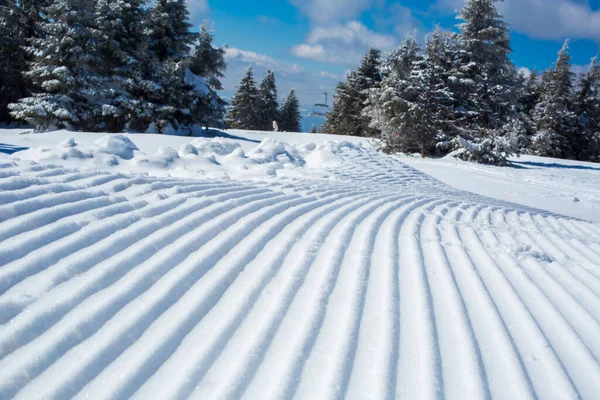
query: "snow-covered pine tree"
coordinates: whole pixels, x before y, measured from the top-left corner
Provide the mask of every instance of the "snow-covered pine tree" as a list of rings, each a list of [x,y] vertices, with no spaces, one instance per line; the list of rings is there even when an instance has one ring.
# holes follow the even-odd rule
[[[1,0],[0,6],[0,122],[9,123],[14,121],[8,105],[28,96],[32,91],[33,87],[32,83],[24,74],[28,69],[28,65],[33,59],[33,55],[28,50],[33,40],[41,37],[41,24],[44,20],[42,9],[49,4],[51,0]]]
[[[522,85],[523,87],[520,100],[520,104],[523,111],[527,114],[532,117],[536,106],[541,96],[541,80],[539,75],[536,69],[533,69],[529,74],[523,81]]]
[[[192,119],[194,124],[199,124],[206,127],[224,128],[225,124],[223,119],[226,111],[225,107],[226,103],[216,92],[223,89],[220,79],[224,77],[223,71],[226,69],[225,54],[225,47],[213,47],[214,36],[207,22],[201,26],[201,28],[195,43],[189,67],[192,77],[188,76],[188,83],[192,84],[194,88],[194,102],[192,106]],[[193,78],[193,82],[190,82],[190,78]]]
[[[323,132],[330,134],[345,134],[350,131],[351,120],[347,116],[352,115],[351,88],[346,80],[346,82],[338,82],[335,89],[335,93],[333,97],[333,104],[330,110],[326,115],[325,121],[323,125]],[[352,71],[348,74],[353,74],[356,72]]]
[[[258,108],[260,123],[260,130],[269,131],[273,131],[273,121],[278,120],[278,109],[276,84],[274,72],[268,69],[265,76],[259,85],[258,92]]]
[[[185,60],[189,55],[189,47],[193,42],[196,36],[191,30],[193,26],[189,21],[189,12],[185,0],[154,0],[154,4],[149,13],[149,24],[146,32],[149,37],[148,49],[160,61],[169,61],[179,62]]]
[[[356,95],[354,99],[354,104],[355,112],[353,129],[345,134],[349,135],[363,137],[375,137],[379,135],[378,129],[371,127],[371,119],[368,114],[363,112],[367,105],[370,91],[378,88],[382,80],[381,71],[381,52],[377,49],[371,48],[361,62],[355,74],[349,76],[349,83]]]
[[[286,97],[281,106],[279,114],[280,116],[279,131],[286,132],[301,132],[301,117],[299,107],[299,102],[296,96],[294,89],[291,89],[289,93]]]
[[[434,130],[436,143],[434,153],[439,154],[444,154],[450,149],[452,140],[456,135],[458,130],[454,118],[454,108],[456,101],[452,87],[454,61],[458,58],[459,50],[457,44],[457,34],[442,30],[438,27],[432,34],[427,37],[425,49],[425,68],[427,80],[425,82],[424,106],[427,111],[431,126]]]
[[[129,127],[134,130],[146,130],[151,125],[163,133],[170,129],[179,130],[182,126],[191,124],[190,109],[194,100],[194,88],[186,82],[186,73],[189,62],[191,47],[196,36],[191,30],[192,25],[188,22],[189,14],[185,0],[155,0],[153,5],[147,14],[145,34],[148,39],[147,55],[142,61],[141,71],[130,89],[140,101],[131,114],[133,118]]]
[[[390,153],[420,151],[417,143],[418,127],[423,116],[415,102],[419,94],[418,89],[412,86],[413,72],[422,67],[424,58],[415,36],[407,37],[398,49],[390,53],[382,65],[385,72],[384,77],[379,87],[371,90],[369,98],[368,105],[363,112],[371,118],[371,125],[381,132],[379,137],[382,139],[383,151]]]
[[[200,30],[195,41],[190,67],[191,72],[195,75],[204,79],[209,87],[215,90],[223,90],[222,84],[220,79],[224,78],[224,72],[227,67],[225,59],[226,46],[216,47],[213,45],[214,37],[213,33],[208,22],[201,24]]]
[[[142,64],[147,48],[147,41],[143,34],[145,16],[144,0],[97,0],[95,10],[95,22],[92,32],[95,44],[95,50],[102,62],[97,65],[92,66],[103,80],[98,101],[92,104],[93,112],[98,123],[96,129],[111,132],[121,132],[126,126],[127,122],[133,119],[134,114],[147,112],[152,106],[136,96],[135,83],[141,80],[140,75],[143,68]]]
[[[33,38],[40,38],[44,32],[41,23],[48,19],[44,11],[48,7],[56,0],[18,0],[17,4],[22,13],[22,17],[21,22],[24,34],[24,39],[29,42]]]
[[[457,144],[464,150],[459,153],[462,158],[477,161],[506,163],[502,154],[511,153],[510,145],[513,141],[500,140],[496,137],[505,134],[507,126],[513,126],[512,121],[519,118],[515,105],[518,98],[516,71],[513,64],[508,57],[511,51],[508,25],[503,20],[494,3],[502,0],[468,0],[457,16],[464,21],[458,25],[460,32],[458,37],[460,53],[453,75],[454,79],[453,91],[457,104],[455,108],[455,119],[460,122],[462,140],[458,140]],[[486,149],[486,151],[472,154],[472,149]],[[487,154],[488,149],[497,154]]]
[[[258,90],[255,83],[252,67],[248,67],[244,76],[241,80],[236,93],[233,97],[226,117],[226,122],[229,128],[236,129],[255,130],[260,129],[260,122],[258,108]],[[280,123],[280,129],[283,127]]]
[[[469,87],[470,91],[466,97],[467,107],[476,110],[470,119],[483,128],[495,129],[505,123],[505,118],[513,109],[512,102],[515,98],[516,69],[508,56],[512,51],[510,45],[509,28],[496,8],[495,3],[502,0],[468,0],[463,8],[459,11],[458,18],[464,21],[458,25],[460,32],[459,39],[460,53],[461,57],[459,67],[466,72],[465,78],[473,80],[473,85]]]
[[[368,113],[363,113],[369,96],[369,91],[378,87],[381,81],[380,60],[380,51],[372,47],[365,56],[357,70],[349,74],[345,85],[338,85],[332,111],[327,116],[327,120],[324,126],[324,130],[328,133],[342,135],[360,136],[365,137],[374,137],[379,133],[370,125],[371,121]]]
[[[517,78],[517,87],[518,99],[516,108],[517,114],[517,118],[512,118],[506,128],[513,127],[505,131],[515,142],[518,150],[518,154],[528,154],[532,153],[531,147],[532,139],[535,134],[535,125],[533,121],[533,113],[541,95],[541,79],[535,68],[527,74],[523,73],[518,73]]]
[[[534,120],[537,132],[532,139],[532,148],[538,155],[562,158],[565,157],[570,158],[575,157],[574,138],[578,122],[576,113],[572,112],[573,88],[573,79],[574,75],[571,71],[571,57],[568,52],[569,42],[567,39],[560,51],[554,67],[546,71],[542,78],[542,94],[534,112]]]
[[[388,53],[382,62],[380,67],[383,77],[394,74],[401,79],[405,79],[410,76],[413,66],[413,62],[422,57],[422,50],[417,39],[417,32],[415,31],[412,35],[408,35],[402,43],[395,49]]]
[[[385,152],[419,152],[423,157],[436,154],[438,142],[444,140],[448,129],[448,121],[451,114],[453,102],[451,93],[447,87],[447,72],[450,68],[443,64],[448,63],[447,54],[449,50],[448,35],[438,30],[428,40],[425,54],[420,50],[414,37],[410,37],[401,45],[400,49],[411,49],[411,52],[401,51],[392,52],[395,67],[391,67],[381,84],[381,89],[372,91],[369,112],[373,119],[373,125],[381,130]],[[401,54],[408,59],[397,58]]]
[[[433,90],[434,81],[441,78],[433,65],[428,63],[417,41],[416,34],[407,37],[397,49],[388,54],[382,65],[383,79],[378,87],[370,90],[368,105],[363,112],[371,118],[371,126],[379,131],[384,151],[389,153],[400,152],[420,152],[423,156],[432,154],[435,150],[437,128],[434,115],[439,111],[434,107]]]
[[[352,130],[352,119],[348,116],[351,116],[353,111],[353,104],[352,99],[353,91],[347,80],[346,82],[338,82],[335,89],[335,94],[333,97],[333,105],[331,109],[326,115],[326,119],[322,127],[324,133],[345,135]],[[355,74],[355,72],[351,70],[350,75]]]
[[[34,59],[26,76],[35,86],[34,93],[10,105],[13,117],[29,122],[39,130],[46,130],[53,127],[83,130],[91,130],[97,125],[90,105],[98,95],[102,80],[93,70],[92,65],[97,65],[103,61],[97,59],[92,47],[92,29],[94,22],[94,0],[56,0],[42,11],[48,20],[40,24],[42,36],[33,40],[31,49]]]
[[[575,106],[578,113],[579,123],[579,134],[575,137],[578,139],[575,144],[577,156],[580,160],[600,162],[600,65],[596,56],[591,61],[589,71],[581,75],[578,85],[578,90],[576,95]]]
[[[0,0],[0,123],[7,123],[13,121],[9,113],[8,105],[19,100],[26,95],[26,86],[23,74],[25,72],[27,59],[26,54],[23,48],[23,31],[20,20],[22,15],[21,11],[13,0]]]

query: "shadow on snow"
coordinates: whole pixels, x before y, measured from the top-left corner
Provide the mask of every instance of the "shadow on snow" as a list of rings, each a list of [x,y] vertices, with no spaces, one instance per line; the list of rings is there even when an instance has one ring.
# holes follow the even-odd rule
[[[243,137],[229,134],[223,131],[215,129],[211,129],[207,130],[203,129],[204,130],[193,132],[193,137],[215,138],[218,137],[230,139],[235,140],[245,141],[259,144],[261,141],[257,140],[253,140],[248,138]]]
[[[512,161],[512,165],[513,164],[518,167],[524,167],[528,166],[542,168],[551,168],[568,169],[585,170],[600,171],[600,167],[595,167],[580,165],[571,165],[556,163],[533,162],[531,161]]]
[[[25,147],[21,147],[8,144],[0,143],[0,153],[9,154],[13,154],[17,152],[26,150],[29,148]]]

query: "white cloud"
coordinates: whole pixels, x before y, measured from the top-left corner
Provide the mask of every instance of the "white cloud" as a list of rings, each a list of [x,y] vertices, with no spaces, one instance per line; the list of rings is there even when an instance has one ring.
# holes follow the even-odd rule
[[[206,16],[210,12],[210,8],[207,0],[191,0],[187,2],[187,3],[190,14],[190,19],[196,22],[201,18]]]
[[[328,60],[329,56],[328,56],[327,52],[323,46],[319,44],[312,44],[314,45],[306,44],[295,45],[291,50],[292,54],[298,57],[303,58],[314,60]]]
[[[600,11],[592,9],[588,1],[562,0],[506,0],[502,3],[498,3],[498,7],[504,15],[506,20],[514,30],[534,38],[547,39],[582,38],[600,41]],[[461,7],[465,0],[438,0],[437,6],[449,10]]]
[[[344,24],[337,24],[329,27],[319,26],[312,29],[307,38],[305,43],[294,46],[291,50],[292,54],[298,57],[318,61],[346,64],[356,64],[370,47],[376,47],[382,50],[386,50],[392,48],[396,43],[396,39],[394,36],[375,33],[358,21],[350,21]]]
[[[314,78],[315,77],[319,77],[328,78],[334,80],[341,80],[345,79],[345,75],[341,75],[335,74],[325,71],[321,71],[318,73],[313,73]]]
[[[261,24],[268,25],[276,25],[280,23],[281,21],[278,19],[277,18],[265,15],[259,15],[258,14],[257,19]]]
[[[414,30],[419,24],[413,15],[410,9],[397,3],[390,4],[384,0],[290,0],[294,5],[309,18],[312,27],[305,41],[291,48],[291,53],[298,57],[316,61],[353,65],[357,63],[370,47],[376,47],[382,50],[387,50],[396,45],[398,37],[403,38]],[[380,33],[367,28],[360,20],[361,14],[368,10],[377,30],[384,33]]]
[[[232,62],[240,62],[250,66],[257,66],[270,68],[278,66],[278,62],[266,55],[250,51],[246,51],[233,47],[231,47],[226,49],[225,57],[228,63]]]
[[[270,69],[274,71],[277,71],[288,74],[296,74],[306,72],[303,68],[296,64],[282,63],[266,55],[250,51],[247,51],[232,47],[226,49],[225,57],[228,64],[229,65],[243,66],[245,68],[249,66],[263,70]]]
[[[313,29],[307,39],[308,43],[316,43],[322,41],[332,40],[339,41],[349,45],[358,42],[372,46],[386,48],[393,46],[395,39],[390,36],[378,34],[367,29],[364,25],[357,21],[350,21],[344,25],[340,25],[326,28],[320,27]]]
[[[395,3],[386,8],[385,12],[375,17],[375,20],[378,26],[384,28],[393,30],[398,37],[402,39],[409,35],[413,34],[415,30],[422,30],[422,24],[415,17],[411,9],[398,3]]]
[[[325,24],[342,20],[353,19],[363,12],[372,8],[376,3],[380,3],[380,0],[292,0],[292,4],[296,6],[314,22],[318,24]]]

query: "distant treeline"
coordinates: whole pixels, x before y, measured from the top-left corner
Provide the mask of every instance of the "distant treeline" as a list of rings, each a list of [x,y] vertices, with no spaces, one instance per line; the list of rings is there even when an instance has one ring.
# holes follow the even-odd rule
[[[267,70],[266,75],[257,88],[254,78],[252,68],[248,68],[238,87],[237,92],[232,99],[226,118],[227,125],[231,128],[248,130],[297,132],[301,131],[301,116],[299,110],[299,103],[293,88],[280,106],[277,101],[277,92],[275,76],[271,70]]]

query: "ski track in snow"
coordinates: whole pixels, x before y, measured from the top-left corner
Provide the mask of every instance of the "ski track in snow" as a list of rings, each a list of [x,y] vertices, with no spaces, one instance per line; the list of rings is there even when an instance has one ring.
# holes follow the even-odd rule
[[[0,398],[59,398],[336,399],[487,399],[594,399],[600,392],[600,225],[455,190],[393,159],[357,149],[340,154],[345,167],[328,167],[322,177],[245,181],[162,178],[16,162],[0,162]]]

